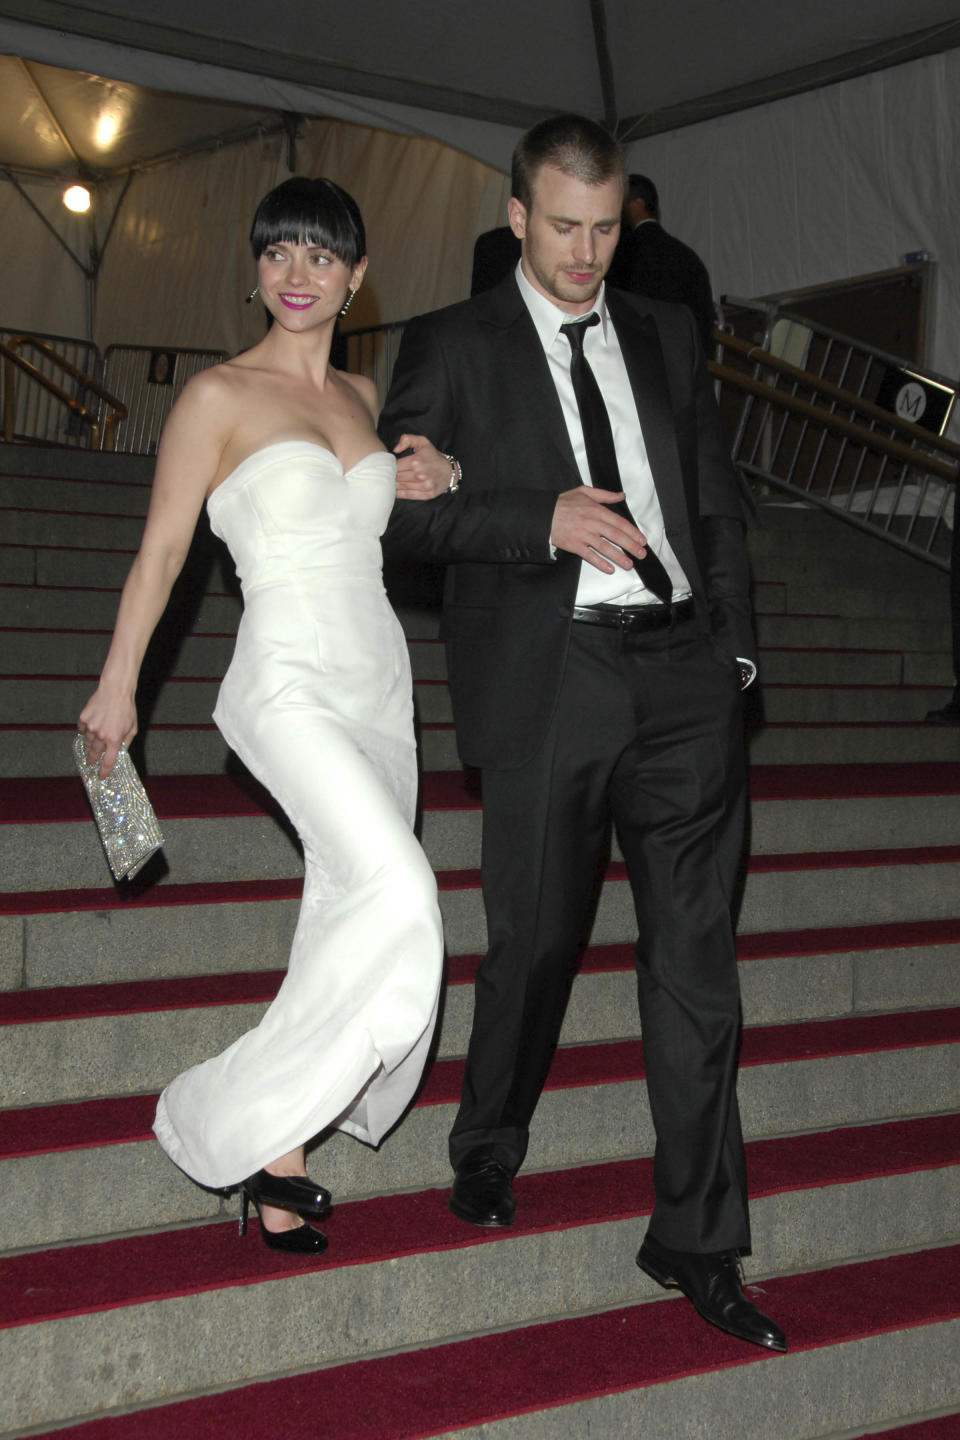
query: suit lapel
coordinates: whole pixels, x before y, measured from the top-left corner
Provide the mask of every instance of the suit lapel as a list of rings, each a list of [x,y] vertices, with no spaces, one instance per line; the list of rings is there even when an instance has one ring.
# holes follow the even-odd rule
[[[511,396],[523,396],[524,414],[524,436],[518,440],[534,459],[530,461],[551,476],[551,484],[558,492],[582,484],[561,405],[538,334],[514,278],[510,277],[483,297],[489,301],[481,320],[489,329],[495,347],[503,392]]]
[[[606,295],[608,310],[617,333],[636,405],[657,494],[668,531],[686,522],[680,461],[675,432],[672,400],[668,386],[664,356],[658,329],[651,315],[640,313],[623,303],[615,290],[607,290]]]
[[[523,396],[525,409],[524,448],[537,457],[537,466],[551,471],[558,492],[582,484],[559,399],[538,334],[512,275],[483,296],[482,324],[489,329],[495,349],[504,393]],[[683,498],[682,475],[674,425],[673,408],[659,332],[652,317],[625,303],[616,290],[606,289],[607,307],[619,340],[638,413],[659,502],[668,530],[686,526],[688,518]]]

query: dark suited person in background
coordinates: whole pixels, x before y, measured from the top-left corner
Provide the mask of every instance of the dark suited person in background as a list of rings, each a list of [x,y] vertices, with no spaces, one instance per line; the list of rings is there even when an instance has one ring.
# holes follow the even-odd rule
[[[481,296],[408,323],[381,422],[382,438],[399,452],[398,494],[436,496],[425,503],[398,500],[384,542],[407,555],[448,564],[443,623],[460,758],[483,771],[482,879],[490,948],[479,970],[461,1105],[450,1138],[453,1213],[479,1226],[509,1225],[514,1216],[513,1178],[527,1150],[529,1127],[554,1050],[612,816],[626,863],[639,925],[636,966],[650,1104],[656,1130],[655,1205],[637,1261],[658,1283],[681,1288],[706,1319],[741,1338],[782,1351],[784,1335],[743,1293],[737,1253],[750,1247],[744,1157],[735,1087],[740,1001],[730,910],[742,844],[745,772],[740,689],[755,673],[743,518],[737,488],[691,315],[683,308],[606,289],[603,280],[617,241],[625,179],[619,148],[599,124],[567,114],[534,126],[515,150],[508,216],[523,253],[515,272]]]
[[[509,226],[501,226],[482,233],[478,236],[474,245],[470,295],[474,296],[492,288],[514,270],[520,257],[520,243]]]
[[[653,182],[645,175],[629,174],[621,237],[608,274],[608,283],[638,295],[685,304],[693,313],[705,353],[708,357],[712,354],[715,310],[710,278],[704,263],[692,249],[662,228],[658,192]]]

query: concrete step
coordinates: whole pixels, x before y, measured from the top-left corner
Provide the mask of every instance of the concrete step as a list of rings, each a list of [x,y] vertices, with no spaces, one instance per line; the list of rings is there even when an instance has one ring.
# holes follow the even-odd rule
[[[0,915],[0,989],[76,984],[195,973],[199,964],[213,972],[284,967],[299,905],[299,880],[294,879],[218,882],[205,886],[155,884],[142,898],[130,898],[112,888],[65,891],[7,892]],[[756,857],[746,868],[737,929],[742,934],[823,926],[862,925],[955,918],[960,877],[960,847],[907,851],[896,849]],[[486,926],[476,869],[440,872],[440,904],[450,953],[478,953],[486,948]],[[634,943],[637,928],[632,896],[621,865],[613,864],[604,883],[591,935],[592,944]]]
[[[5,673],[21,676],[68,675],[99,675],[111,640],[109,631],[96,632],[85,626],[73,631],[49,631],[33,628],[0,628],[0,662]],[[224,635],[190,634],[184,637],[169,672],[172,677],[221,678],[226,671],[234,650],[236,635],[232,632]],[[410,640],[408,645],[414,679],[444,679],[446,674],[445,648],[436,640]],[[148,648],[146,664],[151,660]]]
[[[175,817],[168,849],[182,868],[137,900],[110,887],[90,821],[5,826],[21,900],[7,894],[0,920],[0,986],[47,986],[48,1015],[0,1027],[0,1067],[16,1109],[5,1117],[29,1142],[0,1161],[11,1217],[1,1242],[16,1249],[214,1218],[234,1208],[186,1181],[149,1139],[150,1092],[182,1066],[216,1051],[253,1022],[267,1001],[263,990],[237,998],[224,979],[217,1001],[191,1006],[184,997],[205,976],[248,968],[247,986],[283,968],[298,904],[296,850],[272,819]],[[853,795],[757,802],[739,922],[746,1035],[739,1093],[751,1146],[777,1134],[882,1122],[960,1107],[960,1041],[945,1013],[909,1013],[954,1003],[960,939],[954,933],[960,852],[951,823],[955,796]],[[634,1197],[627,1215],[516,1237],[518,1249],[464,1242],[463,1249],[379,1259],[361,1284],[340,1255],[319,1275],[241,1284],[151,1304],[26,1326],[4,1355],[5,1375],[28,1374],[27,1353],[60,1358],[41,1392],[57,1423],[108,1406],[147,1403],[175,1387],[204,1389],[400,1344],[461,1332],[463,1283],[485,1300],[477,1324],[498,1327],[622,1303],[619,1248],[632,1255],[638,1230]],[[751,736],[754,762],[960,759],[960,733],[915,723],[948,695],[946,575],[818,513],[779,512],[752,536],[764,688],[750,694],[750,713],[773,722]],[[140,525],[149,461],[137,478],[114,457],[99,471],[92,456],[69,482],[0,482],[5,534],[0,559],[7,630],[0,671],[53,675],[0,686],[13,774],[69,773],[70,729],[25,731],[38,723],[68,727],[88,693],[86,641],[41,633],[70,628],[74,605],[85,629],[107,631]],[[627,949],[637,927],[629,891],[615,858],[604,887],[593,938],[616,947],[585,966],[575,982],[552,1081],[537,1112],[529,1165],[532,1171],[650,1153],[653,1143],[636,1040],[636,1009]],[[914,1155],[904,1146],[903,1173],[823,1187],[818,1177],[754,1199],[755,1263],[767,1272],[958,1239],[957,1165],[909,1173]],[[315,1169],[340,1197],[379,1196],[448,1182],[445,1145],[471,1013],[470,962],[453,961],[437,1062],[404,1126],[375,1154],[337,1134],[315,1156]],[[477,811],[427,809],[423,839],[440,873],[448,946],[461,957],[483,949],[485,930],[477,885]],[[147,738],[148,773],[219,772],[227,758],[213,729],[163,730],[160,725],[208,723],[217,683],[205,677],[163,685]],[[411,627],[420,719],[430,726],[450,724],[435,614]],[[208,596],[182,661],[197,676],[236,621],[236,601]],[[297,1344],[315,1285],[342,1353]],[[541,1438],[552,1424],[593,1424],[588,1406],[483,1427]],[[116,982],[154,975],[182,994],[168,1005],[120,1002]],[[935,1406],[937,1336],[917,1354],[910,1381]],[[424,767],[455,765],[452,731],[424,730]],[[711,1436],[743,1438],[743,1390],[724,1416],[711,1409]],[[213,1354],[239,1302],[242,1343],[226,1367]],[[832,926],[832,938],[764,945],[763,934]],[[30,1149],[49,1105],[57,1106],[62,1142]],[[168,1345],[197,1356],[195,1371],[163,1363]],[[828,1388],[803,1372],[802,1390],[822,1404]],[[213,878],[206,890],[175,883],[188,874]],[[78,830],[86,829],[93,848],[78,858]],[[51,528],[54,506],[76,512]],[[835,1399],[827,1418],[853,1414]],[[640,1433],[631,1419],[608,1434]],[[37,467],[62,475],[63,459]]]
[[[282,970],[223,975],[217,983],[210,974],[115,985],[75,985],[6,994],[0,1014],[0,1106],[42,1105],[84,1097],[132,1094],[162,1087],[170,1075],[222,1050],[259,1021],[282,978]],[[846,930],[833,943],[847,948],[799,954],[802,939],[756,937],[740,946],[744,1024],[754,1026],[951,1004],[957,999],[960,958],[960,919],[952,926],[918,926],[919,931],[941,931],[933,940],[905,942],[894,926],[896,943],[885,944],[872,927],[857,944]],[[626,944],[590,950],[574,983],[560,1041],[569,1046],[639,1035],[631,946]],[[466,1054],[472,1014],[474,957],[452,961],[436,1049],[442,1058]]]
[[[960,919],[758,932],[735,937],[746,1023],[753,1024],[951,1005],[959,998],[956,986]],[[260,967],[246,971],[206,972],[117,982],[51,984],[38,988],[19,987],[3,996],[0,1025],[60,1023],[80,1019],[232,1004],[256,1004],[270,1000],[285,971]],[[601,1039],[603,1025],[614,1038],[632,1032],[634,1003],[632,942],[587,948],[580,953],[569,1015],[570,1041]],[[448,957],[446,1005],[461,1004],[451,997],[466,985],[467,999],[480,958],[479,953]],[[623,991],[623,975],[630,976],[630,992]],[[456,1023],[448,1015],[443,1024]]]
[[[95,482],[141,483],[148,486],[151,481],[155,464],[155,458],[119,453],[0,443],[0,475],[24,476],[41,478],[56,477],[72,480],[91,480]]]
[[[182,1222],[236,1211],[177,1172],[151,1135],[155,1093],[140,1096],[96,1099],[49,1107],[16,1108],[0,1113],[0,1172],[8,1209],[1,1246],[13,1249]],[[738,1089],[745,1136],[750,1140],[949,1113],[960,1109],[960,1037],[956,1011],[936,1011],[809,1023],[745,1030]],[[640,1043],[635,1040],[558,1049],[534,1120],[525,1171],[535,1171],[654,1153]],[[376,1152],[335,1131],[312,1154],[311,1167],[340,1200],[450,1183],[446,1139],[459,1102],[462,1062],[435,1061],[416,1104],[384,1145]]]
[[[876,571],[866,572],[860,584],[843,583],[847,571],[834,564],[824,567],[824,578],[812,583],[806,569],[791,581],[786,580],[779,560],[776,572],[769,580],[758,580],[755,587],[755,605],[760,620],[777,615],[882,618],[909,620],[924,616],[939,622],[949,614],[949,581],[945,573],[925,567],[915,584],[876,589]],[[32,539],[11,543],[14,537],[5,530],[0,548],[0,583],[23,585],[71,585],[87,589],[103,586],[120,588],[125,578],[139,537],[130,545],[131,530],[125,533],[125,547],[117,551],[112,530],[82,548],[71,543],[71,536],[55,541],[34,525],[31,529]]]
[[[807,589],[818,591],[823,587],[851,588],[868,593],[879,589],[877,577],[882,575],[884,586],[899,592],[904,601],[920,608],[927,604],[948,603],[949,583],[947,570],[939,565],[914,557],[879,539],[864,536],[838,521],[831,526],[834,533],[825,533],[812,539],[793,532],[768,535],[755,528],[748,531],[748,546],[753,582],[758,587],[783,585],[794,609],[793,595],[799,596]],[[896,600],[892,614],[901,612],[901,602]]]
[[[0,585],[33,585],[36,574],[36,550],[29,546],[12,546],[0,543]]]
[[[171,1432],[220,1437],[268,1432],[277,1414],[323,1412],[326,1429],[340,1440],[388,1440],[432,1434],[456,1440],[472,1434],[517,1440],[549,1440],[553,1437],[694,1436],[706,1412],[717,1440],[762,1436],[775,1440],[836,1440],[883,1432],[891,1440],[955,1440],[958,1394],[949,1363],[957,1341],[955,1312],[943,1293],[958,1265],[950,1246],[934,1250],[770,1280],[757,1297],[786,1320],[797,1360],[751,1355],[747,1346],[709,1334],[685,1305],[637,1304],[485,1336],[352,1361],[114,1416],[101,1422],[115,1440],[166,1440]],[[888,1428],[911,1402],[933,1418]],[[85,1440],[90,1424],[58,1431],[64,1440]],[[915,1294],[914,1275],[924,1282],[923,1294]],[[905,1374],[913,1379],[908,1395],[902,1382]]]
[[[792,679],[773,684],[766,679],[759,683],[759,690],[748,701],[754,723],[797,724],[915,723],[921,721],[927,710],[946,703],[952,688],[948,667],[929,681],[909,684],[894,682],[876,685],[853,683],[842,679],[835,683],[800,683]]]
[[[754,608],[759,617],[786,614],[912,620],[923,614],[938,617],[949,613],[949,576],[944,572],[926,565],[912,582],[877,588],[875,574],[860,584],[846,582],[843,575],[836,576],[837,567],[830,566],[834,577],[816,582],[800,578],[787,579],[782,572],[775,578],[755,580],[753,592]]]
[[[908,673],[909,667],[918,657],[893,649],[869,651],[850,649],[821,650],[796,647],[792,648],[769,648],[759,652],[758,661],[761,684],[817,685],[821,686],[844,685],[881,686],[908,683],[936,683],[938,677],[942,680],[943,662],[935,663],[931,656],[930,673],[925,677]]]
[[[6,671],[22,676],[42,675],[98,675],[105,659],[110,639],[109,631],[94,632],[85,629],[51,632],[34,629],[4,629],[0,634],[0,651]],[[234,635],[219,637],[188,635],[184,639],[171,672],[176,677],[221,677],[225,672],[234,649]]]
[[[755,627],[761,651],[773,648],[798,649],[861,649],[870,651],[909,650],[951,652],[950,610],[947,605],[942,611],[927,616],[919,607],[910,618],[877,618],[818,612],[756,616]]]
[[[950,664],[947,652],[919,654],[890,650],[830,650],[769,648],[759,653],[762,684],[894,686],[905,684],[935,686],[948,684]],[[1,639],[3,673],[18,675],[42,675],[98,674],[108,647],[109,635],[6,630]],[[191,635],[184,640],[171,672],[173,676],[219,677],[224,673],[233,650],[233,636],[220,639]],[[430,640],[411,644],[411,659],[416,679],[443,679],[446,672],[443,645]]]
[[[142,481],[88,480],[26,475],[0,475],[0,509],[15,509],[73,514],[134,516],[142,519],[146,515],[150,492],[149,484]]]
[[[238,768],[239,764],[211,721],[206,726],[179,726],[171,728],[153,724],[141,738],[142,748],[139,753],[146,756],[146,763],[140,762],[144,776],[162,775],[218,774]],[[74,773],[71,745],[75,731],[75,724],[40,729],[35,726],[5,727],[4,742],[0,749],[0,778],[63,776]],[[452,725],[424,727],[419,735],[421,768],[425,771],[457,769],[459,761]],[[938,747],[925,746],[921,759],[951,759],[951,748],[945,744]],[[890,756],[878,754],[876,758],[895,758],[892,750]],[[896,753],[898,758],[903,754],[902,747]]]
[[[838,579],[849,586],[852,578],[874,589],[876,575],[882,567],[896,590],[942,584],[946,578],[938,568],[902,552],[883,541],[818,510],[763,505],[759,521],[748,530],[748,542],[755,572],[761,582],[780,583],[825,570],[840,571]],[[46,457],[34,451],[26,465],[21,454],[7,455],[0,464],[0,505],[50,509],[87,510],[98,513],[115,509],[118,495],[126,498],[131,514],[144,512],[153,470],[153,461],[143,457],[50,453]]]
[[[924,684],[852,684],[842,680],[834,684],[762,683],[747,696],[747,722],[754,730],[766,721],[772,724],[918,723],[929,709],[945,703],[954,685],[941,670],[939,678]],[[89,695],[89,680],[96,680],[96,671],[81,681],[67,675],[30,675],[22,680],[8,671],[0,687],[0,724],[70,724]],[[173,677],[161,686],[153,716],[155,723],[203,724],[210,720],[219,680],[182,682]],[[445,723],[453,718],[446,681],[435,680],[414,685],[417,711],[423,723]]]
[[[439,1195],[423,1191],[416,1197],[443,1248],[426,1233],[419,1244],[368,1257],[359,1237],[370,1206],[344,1207],[327,1222],[333,1244],[343,1234],[344,1262],[328,1259],[279,1271],[250,1257],[246,1282],[223,1289],[190,1274],[181,1257],[191,1240],[229,1265],[239,1244],[226,1225],[168,1237],[170,1258],[150,1296],[146,1257],[162,1265],[161,1237],[112,1241],[133,1283],[127,1304],[105,1304],[73,1316],[42,1316],[0,1334],[0,1352],[10,1383],[0,1416],[2,1426],[44,1425],[275,1375],[360,1358],[371,1351],[368,1336],[375,1332],[380,1351],[441,1342],[464,1336],[463,1289],[471,1293],[470,1328],[482,1331],[495,1313],[501,1326],[523,1325],[619,1305],[653,1301],[652,1325],[676,1323],[693,1334],[700,1364],[760,1357],[703,1328],[692,1312],[678,1313],[632,1261],[644,1223],[634,1214],[608,1219],[593,1215],[557,1222],[547,1198],[540,1223],[500,1233],[484,1241],[451,1227]],[[930,1171],[921,1178],[896,1176],[807,1191],[802,1210],[791,1192],[776,1188],[754,1202],[754,1249],[747,1274],[754,1279],[801,1268],[805,1245],[815,1249],[847,1204],[849,1211],[837,1254],[819,1261],[820,1266],[859,1258],[871,1251],[843,1252],[859,1223],[862,1245],[905,1234],[900,1248],[918,1244],[908,1218],[914,1207],[945,1193],[950,1177]],[[105,1261],[100,1247],[98,1254],[81,1248],[59,1258],[79,1270]],[[939,1259],[917,1256],[917,1272],[932,1280]],[[518,1187],[521,1205],[528,1189],[535,1204],[542,1186],[531,1176]],[[11,1266],[28,1280],[38,1265],[25,1256]],[[833,1278],[838,1298],[856,1280],[852,1274]],[[590,1272],[596,1305],[585,1303],[582,1276]],[[949,1233],[929,1239],[928,1245],[947,1245],[956,1237]],[[590,1428],[565,1433],[629,1434],[638,1431],[594,1431]],[[221,1336],[228,1331],[244,1338],[224,1347]],[[104,1353],[114,1358],[108,1373],[101,1362]],[[316,1324],[316,1305],[322,1306],[324,1324]],[[890,1219],[878,1226],[877,1215],[889,1211]],[[940,1385],[940,1398],[954,1392]]]
[[[67,586],[21,585],[0,585],[0,615],[4,629],[32,628],[68,632],[73,637],[79,629],[86,632],[110,632],[115,621],[120,592],[119,588],[90,589]],[[238,590],[234,593],[207,591],[197,609],[190,612],[191,634],[195,636],[234,634],[242,611],[242,601]],[[406,606],[398,608],[397,613],[406,634],[413,640],[436,640],[439,629],[439,612]]]
[[[887,574],[892,584],[903,585],[939,573],[937,566],[901,550],[887,541],[817,507],[763,504],[760,508],[757,521],[748,528],[748,543],[755,568],[762,568],[766,561],[781,562],[784,569],[815,571],[826,563],[846,570],[848,576],[865,577],[868,583],[875,583],[877,574]]]
[[[71,727],[95,684],[98,672],[92,671],[84,676],[68,675],[15,677],[3,676],[0,685],[0,725],[64,725]],[[151,718],[155,724],[209,724],[219,688],[219,679],[181,678],[170,679],[161,686]],[[452,718],[448,688],[445,683],[425,681],[414,685],[415,707],[422,723],[447,722]]]
[[[31,546],[44,548],[59,547],[83,551],[103,550],[128,552],[130,557],[138,548],[143,529],[142,516],[63,513],[36,508],[8,508],[2,511],[3,536],[5,545]],[[87,565],[87,575],[97,573],[92,566]]]
[[[748,752],[754,764],[878,763],[950,761],[960,759],[960,728],[924,724],[921,717],[931,708],[946,703],[950,690],[904,691],[898,703],[912,718],[888,723],[848,721],[827,722],[811,721],[792,725],[785,722],[759,723],[747,730]],[[201,716],[195,723],[151,723],[138,739],[140,764],[145,775],[218,774],[238,764],[209,719],[216,691],[199,683],[194,692],[181,690],[179,700],[204,699],[207,704],[194,707]],[[73,722],[18,723],[9,720],[0,726],[6,736],[0,751],[0,777],[41,777],[74,774],[70,744],[76,729]],[[460,765],[446,687],[420,685],[416,690],[422,770],[458,769]],[[53,694],[64,693],[62,682],[44,680],[33,693],[27,681],[7,680],[4,684],[6,711],[29,707],[31,692],[37,696],[37,708],[51,714]],[[67,690],[73,685],[73,714],[78,714],[92,681],[65,682]],[[848,698],[852,710],[861,709],[859,698],[841,690],[834,699]],[[168,715],[172,687],[166,687]],[[768,691],[780,708],[778,692]],[[427,714],[446,718],[426,719]],[[889,692],[876,692],[886,699]]]
[[[115,621],[120,592],[117,588],[91,589],[11,584],[0,587],[0,615],[5,628],[32,628],[75,633],[79,629],[89,632],[109,633]],[[239,596],[207,593],[204,597],[199,609],[192,618],[192,629],[195,634],[235,633],[242,609]]]
[[[774,1373],[748,1363],[742,1349],[725,1364],[709,1362],[695,1330],[688,1335],[689,1350],[684,1354],[658,1317],[621,1309],[593,1318],[586,1334],[575,1319],[550,1325],[538,1346],[536,1329],[526,1328],[521,1336],[492,1337],[482,1377],[474,1375],[479,1402],[469,1408],[469,1420],[495,1415],[472,1431],[489,1440],[564,1440],[571,1435],[692,1437],[708,1434],[715,1440],[867,1440],[866,1434],[891,1440],[956,1440],[960,1398],[952,1364],[960,1332],[951,1307],[934,1304],[929,1319],[914,1318],[913,1307],[901,1328],[871,1307],[872,1296],[859,1290],[849,1265],[834,1270],[772,1280],[753,1292],[758,1301],[785,1321],[797,1358]],[[882,1262],[883,1299],[904,1296],[911,1284],[912,1256],[903,1254]],[[534,1400],[530,1385],[517,1381],[510,1367],[511,1348],[519,1341],[529,1349],[529,1373],[545,1376]],[[456,1395],[455,1367],[469,1364],[458,1345],[441,1377],[436,1350],[417,1359]],[[466,1440],[472,1429],[463,1428],[463,1406],[452,1401],[448,1423],[456,1427],[437,1434],[437,1440]],[[359,1379],[353,1367],[342,1367],[343,1415],[356,1415],[347,1391]],[[412,1416],[418,1411],[416,1382],[402,1387],[396,1379],[394,1414],[404,1393]],[[667,1383],[654,1383],[648,1356],[663,1356]],[[809,1317],[822,1306],[831,1310],[831,1322],[801,1325],[806,1305]],[[317,1389],[334,1409],[332,1372],[325,1371]],[[591,1353],[598,1364],[595,1384],[584,1374],[584,1357]],[[929,1255],[929,1275],[940,1274],[940,1250]],[[165,1440],[162,1430],[152,1427],[137,1440]],[[211,1397],[210,1410],[190,1407],[199,1419],[221,1403]],[[271,1390],[270,1405],[283,1404],[279,1392]],[[702,1429],[703,1415],[709,1416],[709,1431]]]
[[[852,796],[849,791],[803,799],[804,772],[783,798],[755,799],[750,808],[749,849],[752,857],[898,848],[903,851],[953,845],[958,837],[955,769],[944,765],[945,778],[938,792],[932,786],[904,787],[907,793],[868,793]],[[231,784],[225,793],[195,803],[178,791],[177,801],[167,797],[167,788],[155,777],[152,791],[166,842],[164,872],[157,886],[287,878],[303,874],[298,845],[286,822],[268,805],[252,802]],[[0,823],[0,867],[6,892],[98,888],[106,881],[105,863],[99,836],[78,795],[68,794],[70,819]],[[480,865],[481,819],[479,800],[457,785],[454,802],[433,799],[432,779],[445,779],[439,774],[425,781],[420,840],[434,869],[464,869]],[[12,787],[16,786],[18,814],[30,809],[38,790],[27,780],[4,782],[7,805],[13,806]],[[621,854],[614,839],[614,859]]]
[[[924,724],[919,716],[925,713],[924,709],[913,721],[888,724],[868,723],[790,725],[783,722],[748,731],[748,753],[752,763],[782,765],[820,763],[893,763],[909,759],[924,762],[960,760],[960,727]],[[944,692],[941,704],[947,701],[948,692]]]
[[[937,852],[850,852],[827,863],[818,854],[801,855],[782,869],[773,862],[780,857],[755,860],[748,865],[738,916],[738,933],[745,934],[778,929],[802,929],[813,923],[824,926],[879,924],[900,920],[949,919],[956,915],[960,865],[955,846],[941,855]],[[486,927],[478,890],[470,884],[440,893],[448,947],[454,952],[480,950],[486,947]],[[590,939],[595,944],[632,942],[637,928],[630,890],[625,880],[608,879],[603,888]]]
[[[115,549],[104,548],[102,539],[78,548],[64,544],[57,545],[47,542],[0,543],[0,584],[55,586],[59,584],[85,588],[105,587],[118,589],[123,585],[135,552],[135,548]],[[11,538],[4,533],[4,542]]]
[[[903,680],[906,685],[939,685],[950,686],[952,682],[952,664],[949,656],[945,656],[940,652],[909,652],[904,654]]]
[[[925,725],[917,716],[946,701],[950,691],[928,691],[921,711],[916,691],[910,691],[914,720],[887,724],[847,722],[791,725],[781,722],[750,729],[747,734],[749,756],[754,764],[875,763],[954,761],[960,759],[960,727]],[[204,725],[182,725],[171,729],[152,723],[140,738],[143,769],[146,775],[218,774],[238,764],[210,720]],[[65,776],[73,773],[71,746],[74,724],[47,727],[7,725],[0,753],[0,777],[26,777]],[[424,722],[419,729],[421,768],[425,771],[457,769],[460,762],[451,721]],[[21,682],[6,681],[8,689]]]
[[[888,619],[822,611],[786,614],[758,614],[756,628],[761,648],[808,649],[812,648],[839,649],[950,651],[949,609],[938,617],[922,616]],[[2,617],[4,628],[33,627],[74,633],[79,629],[92,632],[112,630],[119,594],[118,590],[7,584],[2,591]],[[207,595],[198,613],[189,615],[189,627],[192,635],[234,633],[242,610],[239,595]],[[416,628],[406,628],[411,638],[436,637],[440,620],[437,612],[401,612],[401,619],[416,619]]]

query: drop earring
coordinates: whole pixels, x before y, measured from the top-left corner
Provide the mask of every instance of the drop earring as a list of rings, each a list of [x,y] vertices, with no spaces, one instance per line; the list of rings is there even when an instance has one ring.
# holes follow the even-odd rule
[[[257,285],[245,298],[245,303],[249,304],[255,299],[259,292],[259,288]]]
[[[356,290],[354,289],[349,291],[349,293],[339,313],[341,317],[346,315],[355,296]]]

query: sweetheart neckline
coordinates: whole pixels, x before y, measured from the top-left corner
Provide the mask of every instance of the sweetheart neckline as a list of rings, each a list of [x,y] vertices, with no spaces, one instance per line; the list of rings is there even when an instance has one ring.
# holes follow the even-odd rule
[[[345,468],[337,455],[328,447],[313,441],[302,439],[293,439],[283,441],[271,442],[254,450],[236,465],[214,488],[207,497],[208,501],[242,470],[250,461],[262,455],[269,450],[288,447],[305,447],[319,451],[331,457],[337,464],[345,478],[374,455],[383,455],[393,457],[390,451],[380,449],[369,452],[351,465]]]

